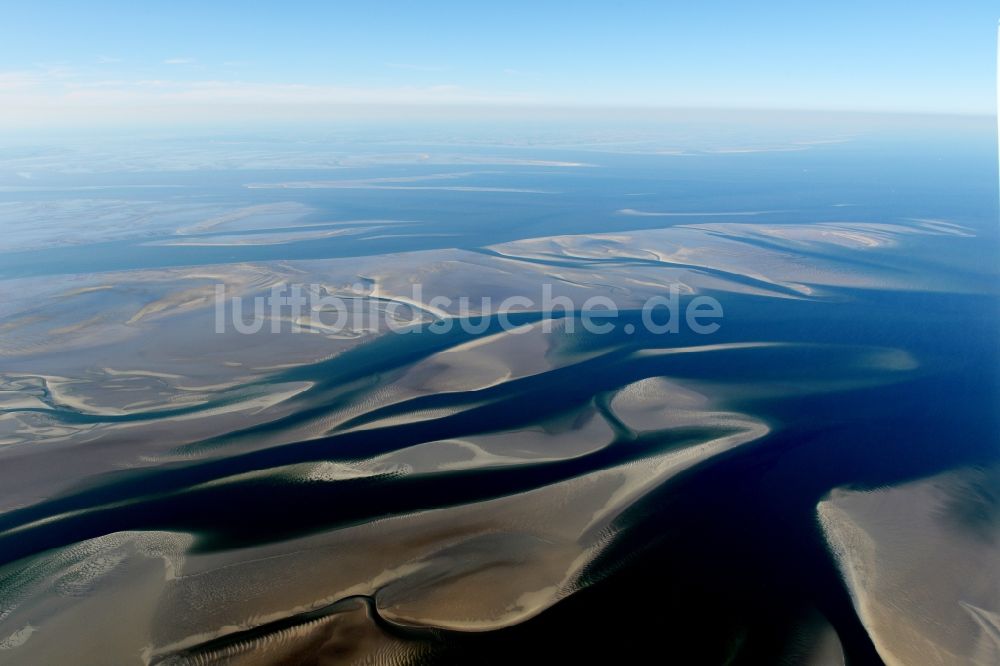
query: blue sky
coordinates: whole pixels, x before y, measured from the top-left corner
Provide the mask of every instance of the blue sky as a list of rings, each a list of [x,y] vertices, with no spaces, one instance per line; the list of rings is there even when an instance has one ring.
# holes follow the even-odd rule
[[[258,112],[293,116],[299,109],[328,109],[356,105],[511,105],[765,108],[899,111],[991,114],[995,107],[996,29],[1000,6],[994,2],[920,4],[911,2],[847,3],[652,2],[357,2],[132,2],[8,2],[0,26],[0,120],[9,125],[57,120],[87,122],[139,113],[150,119]]]

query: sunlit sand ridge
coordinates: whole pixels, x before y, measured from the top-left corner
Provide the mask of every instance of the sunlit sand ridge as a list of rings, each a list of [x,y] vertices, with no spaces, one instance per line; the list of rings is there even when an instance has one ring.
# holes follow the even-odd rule
[[[900,262],[900,251],[930,266],[968,238],[968,230],[945,222],[784,224],[710,222],[668,228],[531,238],[468,249],[435,249],[365,257],[250,262],[99,273],[50,281],[8,280],[0,350],[0,458],[6,490],[0,515],[0,549],[9,554],[0,572],[0,652],[29,662],[266,663],[336,656],[343,663],[414,663],[451,648],[444,635],[488,633],[527,624],[629,564],[619,545],[645,524],[673,489],[773,444],[787,429],[815,421],[783,410],[786,401],[817,400],[904,385],[946,370],[947,363],[892,336],[831,331],[820,307],[857,308],[867,319],[885,293],[945,291],[977,297],[982,285],[974,272],[939,277]],[[186,224],[162,247],[274,245],[404,228],[407,222],[364,220],[321,226],[299,225],[302,209],[283,205],[226,212]],[[710,293],[728,308],[720,335],[567,332],[587,297],[606,296],[635,328],[644,302],[675,285],[682,300]],[[881,569],[863,546],[850,494],[835,494],[818,509],[866,626],[883,656],[895,654],[903,621],[870,599],[883,580],[856,573]],[[313,311],[296,320],[267,312],[261,336],[216,331],[215,293],[251,299],[292,284],[305,284],[364,307],[338,328]],[[816,610],[801,627],[802,656],[841,659],[842,647],[829,619]],[[976,658],[990,658],[987,636],[996,599],[961,598],[968,636],[980,626]],[[452,321],[449,333],[392,334],[371,322],[400,305],[414,325]],[[493,305],[512,295],[530,295],[537,303],[515,309],[513,330],[501,330]],[[538,305],[544,284],[574,305],[546,323]],[[958,649],[927,633],[941,654]],[[783,316],[799,326],[775,327]]]
[[[962,469],[893,488],[865,492],[838,490],[818,506],[818,516],[859,612],[883,658],[890,664],[995,664],[1000,658],[1000,591],[995,584],[1000,574],[1000,504],[996,493],[998,469]]]

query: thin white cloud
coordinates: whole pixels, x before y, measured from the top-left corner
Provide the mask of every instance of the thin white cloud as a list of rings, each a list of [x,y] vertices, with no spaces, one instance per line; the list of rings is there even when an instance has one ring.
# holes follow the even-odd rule
[[[8,72],[0,72],[0,95],[10,91],[16,91],[30,89],[36,87],[41,83],[42,79],[38,74],[29,72],[17,71],[12,71]]]
[[[174,65],[192,64],[196,62],[196,59],[189,57],[174,57],[163,60],[163,64]]]
[[[56,63],[35,63],[35,72],[37,76],[54,80],[59,79],[67,79],[77,74],[76,70],[67,63],[58,62]]]
[[[122,120],[185,120],[189,121],[230,119],[321,117],[325,114],[347,112],[352,108],[363,106],[375,107],[538,103],[538,99],[523,95],[486,92],[453,85],[379,87],[259,83],[228,80],[131,79],[75,75],[51,71],[0,71],[0,124],[12,127],[40,125],[48,122],[84,125],[91,122],[112,123]]]

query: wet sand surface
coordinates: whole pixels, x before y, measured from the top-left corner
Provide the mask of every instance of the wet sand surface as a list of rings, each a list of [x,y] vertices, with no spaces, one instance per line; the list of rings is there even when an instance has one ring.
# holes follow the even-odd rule
[[[390,154],[383,146],[339,154],[285,155],[283,168],[256,164],[266,153],[248,151],[241,166],[199,175],[196,153],[165,156],[153,171],[146,155],[95,163],[90,173],[52,175],[47,189],[13,188],[0,214],[12,231],[0,258],[0,663],[401,664],[635,659],[652,648],[678,663],[995,663],[1000,645],[997,552],[998,379],[995,184],[961,134],[950,147],[927,142],[938,163],[915,169],[909,143],[757,144],[735,153],[716,143],[671,154],[668,147],[438,147]],[[217,332],[216,291],[248,301],[297,283],[357,305],[343,325],[267,313],[261,333]],[[717,332],[652,332],[642,324],[642,305],[674,288],[681,307],[709,295],[725,308]],[[590,333],[574,306],[547,320],[537,305],[545,288],[575,305],[599,295],[618,307],[614,331]],[[535,300],[510,314],[513,331],[485,303],[519,294]],[[137,187],[84,196],[71,188],[112,181]],[[877,184],[863,176],[873,160],[900,167]],[[373,318],[397,317],[405,333],[374,329]],[[173,185],[166,199],[152,185]]]

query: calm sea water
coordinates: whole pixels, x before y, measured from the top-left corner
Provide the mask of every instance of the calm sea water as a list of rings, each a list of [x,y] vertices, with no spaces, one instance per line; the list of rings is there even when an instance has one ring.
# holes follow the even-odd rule
[[[0,150],[0,281],[10,328],[0,334],[0,367],[10,392],[38,397],[38,405],[10,404],[0,410],[13,426],[0,453],[14,474],[46,481],[56,460],[69,480],[37,494],[24,482],[0,515],[0,550],[8,599],[38,581],[37,567],[61,550],[112,534],[157,531],[196,535],[190,554],[214,554],[230,564],[258,557],[250,551],[419,512],[474,506],[593,476],[621,465],[637,466],[738,429],[718,422],[639,432],[613,414],[616,391],[661,376],[709,396],[715,406],[766,424],[766,434],[706,459],[626,502],[606,526],[610,536],[579,575],[574,593],[521,622],[489,631],[395,629],[403,639],[431,644],[440,659],[506,663],[525,656],[614,659],[659,648],[686,664],[785,659],[811,612],[831,623],[852,664],[880,660],[816,519],[816,505],[837,488],[880,489],[959,469],[993,469],[998,463],[998,208],[995,138],[991,124],[975,119],[812,119],[766,125],[680,123],[536,128],[392,129],[260,136],[20,143]],[[646,248],[694,225],[709,258],[684,264],[696,277],[731,280],[698,288],[724,304],[724,325],[708,339],[689,332],[668,339],[643,331],[638,308],[622,308],[632,333],[576,334],[566,344],[573,362],[546,366],[515,346],[510,357],[534,370],[473,390],[427,390],[382,404],[377,392],[423,361],[500,330],[495,322],[482,334],[384,336],[346,349],[285,362],[293,340],[264,342],[252,352],[275,367],[193,405],[167,401],[175,417],[200,418],[250,399],[260,387],[300,384],[308,389],[257,417],[193,433],[161,459],[151,455],[157,438],[184,431],[190,419],[164,425],[156,411],[97,410],[98,393],[78,402],[56,399],[52,384],[23,385],[24,377],[61,375],[81,382],[109,362],[168,375],[192,359],[221,357],[201,345],[213,335],[183,318],[158,324],[180,344],[166,362],[138,341],[108,353],[100,341],[30,345],[16,335],[22,321],[49,335],[73,285],[105,284],[167,269],[194,272],[261,264],[313,271],[327,261],[349,259],[405,276],[410,257],[457,251],[463,261],[499,261],[509,278],[490,278],[494,292],[532,265],[551,277],[571,268],[622,291],[621,271],[645,270],[637,255],[531,255],[532,264],[501,262],[527,239],[627,237],[622,246]],[[573,419],[608,418],[612,444],[569,456],[536,449],[529,464],[487,464],[308,484],[285,478],[285,466],[321,462],[351,465],[439,441],[542,429],[552,437]],[[112,292],[71,312],[85,323],[115,310],[124,296]],[[295,624],[291,618],[191,648],[209,651]],[[774,294],[748,288],[767,284],[780,260],[796,268]],[[481,265],[454,276],[456,294],[487,273]],[[705,346],[703,353],[649,355],[643,352]],[[350,409],[351,427],[338,426],[330,415]],[[44,628],[49,618],[37,608],[24,616]],[[530,311],[517,316],[519,324],[539,321]],[[170,626],[169,605],[156,620]]]

